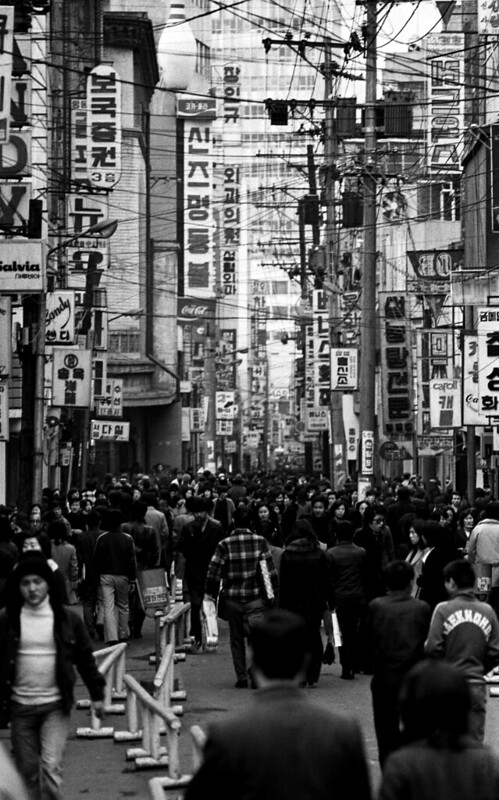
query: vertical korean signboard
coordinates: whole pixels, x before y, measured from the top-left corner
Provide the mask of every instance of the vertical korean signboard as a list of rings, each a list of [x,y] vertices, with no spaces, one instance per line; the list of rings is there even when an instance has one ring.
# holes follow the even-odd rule
[[[326,293],[323,289],[313,290],[313,300],[312,307],[313,311],[314,375],[314,405],[323,407],[330,405],[330,393],[331,383],[329,329],[328,302]],[[324,423],[323,429],[327,430],[328,425]],[[318,418],[323,420],[322,416]]]
[[[101,64],[92,69],[87,80],[86,112],[87,138],[86,158],[87,176],[92,187],[102,189],[112,189],[120,179],[121,173],[121,82],[118,74],[112,66]]]
[[[58,407],[89,408],[91,396],[92,360],[92,351],[80,349],[62,348],[53,348],[53,390],[52,405]]]
[[[499,420],[499,309],[490,308],[478,309],[477,331],[478,337],[478,380],[479,412],[488,418],[490,424],[498,424]]]
[[[183,251],[180,255],[180,259],[183,263],[184,296],[203,298],[213,297],[215,290],[215,277],[213,243],[214,220],[213,215],[213,198],[212,194],[213,180],[212,122],[216,113],[216,99],[188,99],[184,97],[178,100],[178,116],[182,119],[184,132],[183,175],[184,198],[183,209]]]
[[[428,167],[432,173],[442,175],[461,172],[460,158],[462,149],[464,122],[464,33],[434,33],[426,37],[425,42],[427,50],[428,70],[429,74],[428,85],[429,110],[428,117]]]
[[[236,295],[238,282],[238,269],[241,228],[240,215],[241,210],[240,201],[240,161],[230,156],[230,147],[239,147],[241,134],[240,115],[240,77],[241,69],[239,64],[231,63],[223,65],[223,101],[224,149],[228,147],[228,155],[223,166],[222,243],[221,247],[222,259],[221,275],[224,295]]]
[[[11,103],[12,70],[14,49],[13,44],[14,12],[13,6],[5,6],[0,6],[0,145],[8,142],[10,135]]]
[[[383,414],[384,432],[389,437],[396,435],[401,438],[412,435],[414,430],[414,402],[412,384],[412,365],[409,311],[407,296],[400,292],[381,292],[379,296],[381,323],[380,329],[381,349]]]

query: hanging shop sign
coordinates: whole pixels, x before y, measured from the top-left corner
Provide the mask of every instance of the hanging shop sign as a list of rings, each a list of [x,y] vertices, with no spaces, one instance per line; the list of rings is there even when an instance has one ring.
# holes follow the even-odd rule
[[[72,291],[57,291],[47,294],[46,307],[46,340],[47,344],[60,345],[74,343],[75,300],[75,293]]]
[[[316,433],[329,430],[329,409],[322,407],[318,407],[314,408],[305,408],[305,424],[306,432],[311,433]]]
[[[0,379],[0,441],[5,442],[9,441],[9,384],[7,379]]]
[[[441,328],[443,329],[421,329],[417,331],[417,357],[416,361],[417,375],[417,402],[418,412],[417,417],[418,423],[417,434],[428,436],[432,434],[430,400],[431,389],[430,385],[432,380],[447,381],[461,380],[461,367],[460,358],[455,357],[455,353],[459,353],[458,344],[458,334],[457,330]]]
[[[489,308],[478,309],[477,322],[478,348],[478,377],[479,413],[485,415],[491,424],[499,424],[499,309]]]
[[[461,156],[463,147],[464,111],[464,88],[465,84],[464,69],[464,33],[434,33],[427,36],[425,41],[428,69],[428,104],[429,108],[427,128],[428,156],[428,167],[433,175],[446,175],[461,172]]]
[[[461,400],[462,384],[460,380],[446,379],[437,378],[430,381],[430,421],[432,429],[448,429],[460,427],[462,417]]]
[[[12,369],[12,327],[11,304],[11,298],[0,296],[0,374],[1,378],[11,375]]]
[[[436,249],[430,250],[406,251],[413,273],[408,273],[408,289],[416,293],[433,294],[447,294],[450,289],[450,277],[453,272],[462,269],[463,259],[463,249],[457,249],[440,250]]]
[[[202,408],[190,408],[190,429],[191,433],[200,433],[204,431],[205,427],[204,416],[204,412]]]
[[[329,407],[330,402],[331,380],[330,345],[328,297],[323,289],[313,290],[312,302],[313,318],[313,342],[314,352],[313,356],[314,366],[314,400],[316,406]]]
[[[478,354],[478,336],[476,332],[465,334],[463,338],[463,354],[462,391],[463,425],[487,426],[489,424],[487,416],[480,412],[479,383]]]
[[[95,412],[98,417],[117,417],[121,418],[123,415],[123,379],[108,379],[105,383],[103,395],[97,401],[95,407]]]
[[[220,420],[231,420],[234,418],[236,409],[235,404],[235,395],[233,391],[216,391],[216,418]]]
[[[355,391],[358,387],[358,348],[354,347],[345,347],[341,348],[331,348],[331,387],[332,391]]]
[[[0,97],[0,144],[4,144],[9,140],[10,132],[11,108],[11,96],[13,57],[14,50],[13,46],[14,38],[13,34],[14,26],[14,10],[13,6],[2,5],[0,8],[0,83],[1,88]]]
[[[381,322],[380,331],[381,347],[383,415],[383,427],[385,435],[389,437],[395,434],[401,436],[414,433],[414,401],[412,383],[412,368],[409,305],[407,296],[401,292],[381,292],[379,298]]]
[[[111,65],[101,64],[92,69],[87,79],[86,116],[87,141],[86,146],[86,169],[89,182],[92,187],[102,189],[112,189],[121,178],[121,83],[119,75]]]
[[[56,407],[89,408],[91,399],[92,369],[92,351],[73,348],[53,348],[53,388],[52,405]]]
[[[125,442],[129,441],[130,429],[130,422],[123,422],[96,420],[91,420],[91,431],[90,438],[94,440],[104,440],[121,442]]]
[[[0,293],[27,293],[44,291],[44,269],[43,246],[42,241],[32,240],[27,241],[3,240],[0,245]]]
[[[95,272],[107,270],[109,266],[110,239],[87,236],[83,236],[65,250],[69,273],[82,273],[83,280],[89,268]],[[73,194],[68,196],[68,213],[71,229],[77,232],[83,232],[89,228],[109,218],[108,201],[105,196],[85,194]],[[74,288],[82,288],[79,286],[74,284]]]
[[[374,435],[373,431],[362,431],[361,442],[361,471],[363,475],[370,475],[374,474]]]

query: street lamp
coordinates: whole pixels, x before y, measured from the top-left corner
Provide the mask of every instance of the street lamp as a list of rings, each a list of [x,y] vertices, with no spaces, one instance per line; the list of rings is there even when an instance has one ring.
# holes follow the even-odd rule
[[[38,317],[35,358],[35,386],[33,416],[33,446],[32,450],[33,466],[32,489],[32,503],[40,502],[43,488],[43,453],[45,408],[44,385],[47,289],[47,283],[45,283],[40,299]],[[54,253],[66,248],[79,239],[89,235],[105,239],[110,238],[116,231],[118,224],[117,220],[104,220],[97,223],[65,240],[49,250],[45,256],[46,274],[49,270],[48,260]],[[87,286],[93,279],[92,269],[87,274]],[[88,299],[88,293],[86,289],[84,298]]]

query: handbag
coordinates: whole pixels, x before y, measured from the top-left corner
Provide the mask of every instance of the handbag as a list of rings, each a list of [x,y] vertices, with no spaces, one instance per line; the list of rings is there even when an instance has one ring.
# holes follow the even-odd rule
[[[258,563],[258,573],[261,591],[263,599],[268,603],[273,603],[275,599],[275,595],[272,584],[267,562],[263,555],[261,556]]]
[[[137,588],[141,606],[147,617],[154,617],[157,610],[168,612],[170,605],[170,599],[166,579],[166,574],[164,568],[153,568],[155,569],[137,570]]]

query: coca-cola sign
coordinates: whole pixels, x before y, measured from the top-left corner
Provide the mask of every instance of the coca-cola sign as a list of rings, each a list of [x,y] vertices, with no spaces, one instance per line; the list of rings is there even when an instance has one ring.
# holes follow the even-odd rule
[[[179,324],[188,324],[200,319],[206,319],[214,316],[215,310],[215,301],[211,300],[201,300],[198,298],[185,298],[179,297],[177,303],[177,315]]]

